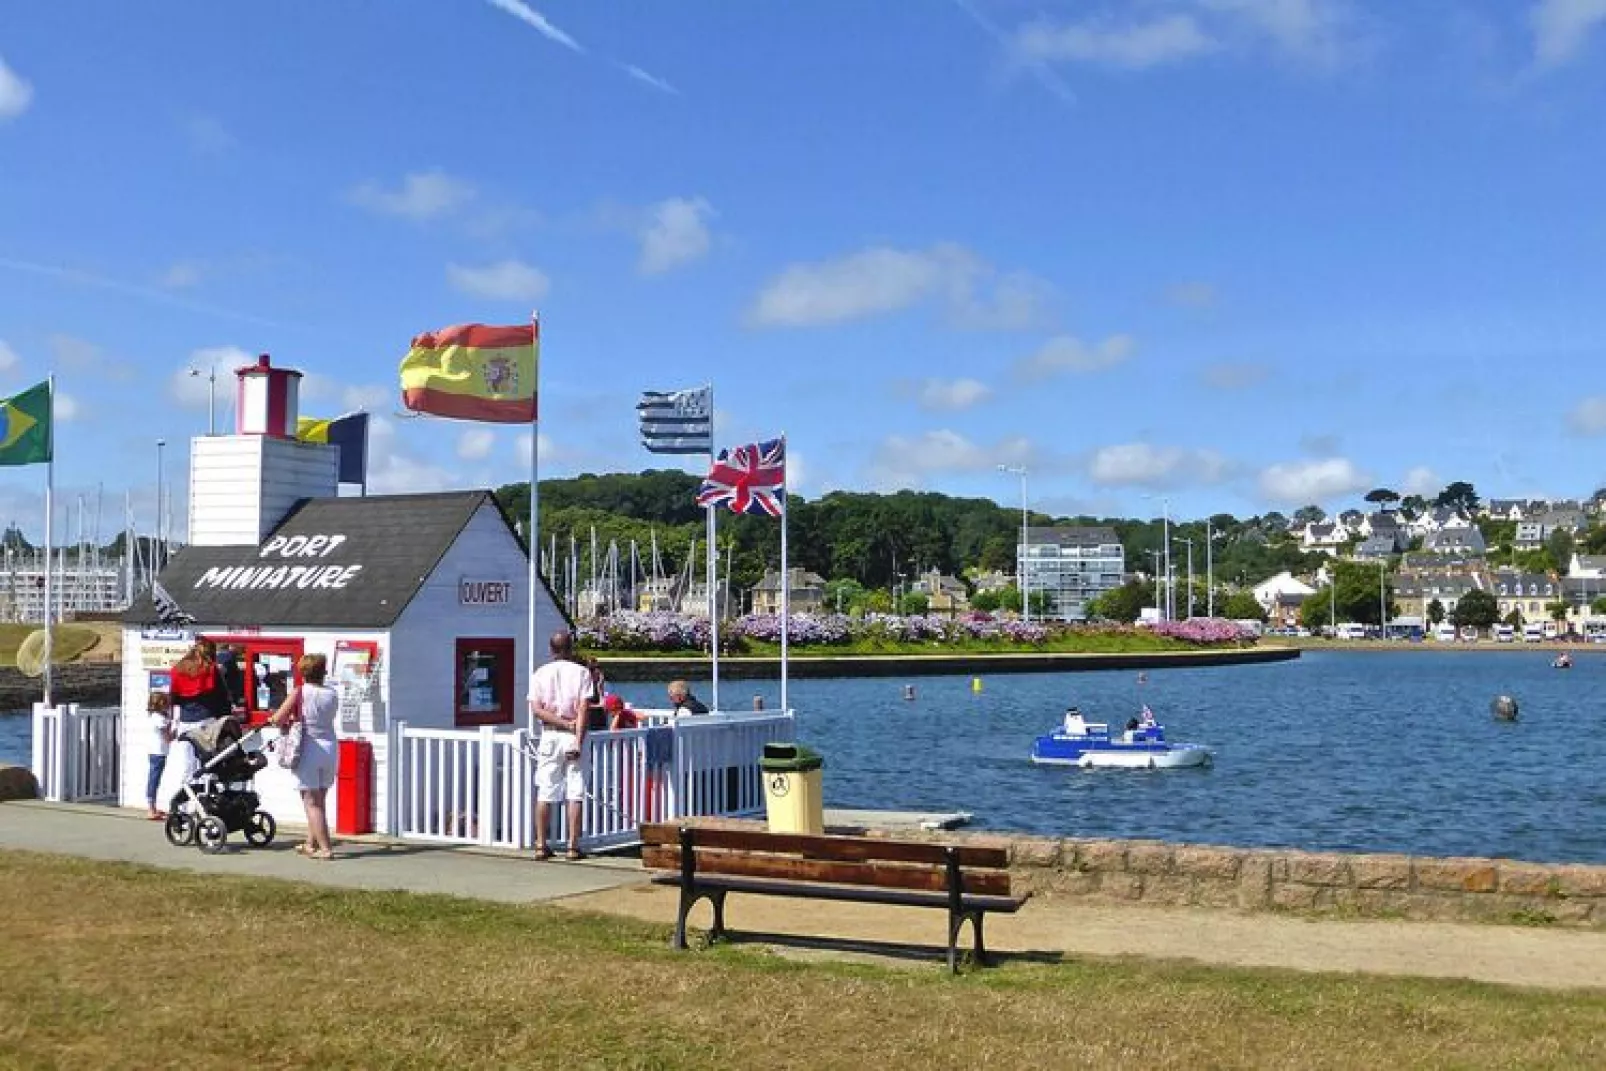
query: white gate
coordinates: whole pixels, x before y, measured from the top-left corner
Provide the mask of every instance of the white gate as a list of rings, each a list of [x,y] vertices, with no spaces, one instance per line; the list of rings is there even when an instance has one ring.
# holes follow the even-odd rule
[[[120,711],[115,708],[81,708],[77,703],[51,707],[37,702],[33,707],[32,769],[44,799],[69,802],[116,802],[119,794],[120,757]]]

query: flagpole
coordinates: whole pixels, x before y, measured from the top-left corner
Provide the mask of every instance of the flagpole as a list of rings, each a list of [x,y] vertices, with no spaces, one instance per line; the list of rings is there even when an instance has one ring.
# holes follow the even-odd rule
[[[780,558],[781,562],[781,618],[780,641],[781,650],[780,689],[781,708],[783,712],[789,711],[788,696],[788,672],[790,593],[788,550],[788,490],[783,468],[783,478],[780,490],[781,520]],[[783,467],[786,463],[786,436],[783,432],[781,437]]]
[[[706,509],[707,520],[706,586],[710,625],[712,688],[711,696],[714,712],[720,711],[719,624],[719,612],[716,583],[717,578],[716,511],[711,503]],[[712,387],[710,383],[706,388],[709,424],[709,466],[711,472],[716,460],[714,449],[714,413]]]
[[[535,386],[534,410],[531,423],[531,450],[529,488],[528,529],[525,540],[528,559],[527,687],[535,675],[538,657],[537,636],[537,592],[540,584],[538,563],[539,509],[538,505],[539,405],[539,343],[540,325],[538,312],[532,312]]]
[[[44,609],[43,702],[49,708],[53,701],[53,636],[54,576],[53,527],[54,503],[54,417],[55,377],[53,373],[47,377],[47,478],[45,494],[45,518],[44,541],[45,546]]]

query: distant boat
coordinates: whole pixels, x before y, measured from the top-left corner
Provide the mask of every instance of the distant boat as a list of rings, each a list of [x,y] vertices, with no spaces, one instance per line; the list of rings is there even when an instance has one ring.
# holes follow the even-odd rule
[[[1568,669],[1572,668],[1573,664],[1570,654],[1566,652],[1562,652],[1551,662],[1551,667],[1557,669]]]
[[[1082,768],[1164,769],[1205,766],[1213,760],[1210,749],[1198,744],[1169,742],[1165,740],[1163,727],[1154,721],[1145,706],[1145,719],[1116,734],[1111,733],[1108,724],[1086,722],[1074,708],[1068,711],[1060,728],[1035,739],[1030,760],[1036,764],[1074,766]]]

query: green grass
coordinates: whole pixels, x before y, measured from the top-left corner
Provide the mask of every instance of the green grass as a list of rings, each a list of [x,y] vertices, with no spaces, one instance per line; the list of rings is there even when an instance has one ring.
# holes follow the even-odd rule
[[[792,658],[825,658],[849,656],[1007,654],[1088,653],[1139,653],[1182,652],[1232,648],[1226,645],[1210,647],[1136,631],[1120,633],[1091,632],[1053,637],[1040,644],[1023,644],[1002,639],[915,643],[868,639],[833,645],[792,646],[789,653]],[[700,657],[704,652],[693,650],[669,651],[605,649],[592,652],[603,658],[675,658]],[[727,646],[722,642],[721,655],[733,657],[779,657],[779,644],[745,640],[738,646]]]
[[[60,625],[53,632],[53,662],[58,664],[73,661],[94,647],[99,642],[100,636],[94,629],[73,625]],[[0,624],[0,665],[14,666],[17,650],[28,635],[37,630],[37,626],[25,624]]]
[[[900,968],[779,957],[751,944],[677,955],[664,947],[668,928],[553,908],[504,906],[412,894],[348,891],[16,853],[0,855],[0,1066],[122,1068],[235,1066],[324,1067],[948,1068],[1011,1067],[1585,1067],[1606,1065],[1606,992],[1537,992],[1470,983],[1201,967],[1132,960],[1025,961],[950,979],[936,962]]]

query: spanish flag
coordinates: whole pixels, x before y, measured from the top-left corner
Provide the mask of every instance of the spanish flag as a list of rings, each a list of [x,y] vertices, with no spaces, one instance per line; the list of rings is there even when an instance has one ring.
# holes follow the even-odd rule
[[[485,422],[526,423],[534,421],[537,412],[538,324],[503,327],[474,324],[454,326],[416,337],[400,368],[403,402],[408,410],[444,417]]]

